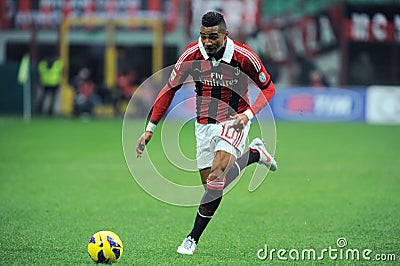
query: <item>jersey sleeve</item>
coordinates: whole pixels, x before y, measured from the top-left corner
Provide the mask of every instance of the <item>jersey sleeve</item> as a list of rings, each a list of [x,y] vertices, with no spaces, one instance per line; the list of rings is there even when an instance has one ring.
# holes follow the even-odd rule
[[[150,122],[157,124],[163,117],[167,111],[175,95],[176,90],[174,90],[168,87],[168,83],[162,89],[158,95],[154,104],[150,117]]]
[[[169,78],[167,83],[160,92],[157,97],[150,116],[150,121],[155,124],[157,124],[163,118],[167,111],[175,95],[176,91],[180,89],[185,81],[189,74],[189,63],[190,59],[188,51],[191,48],[186,48],[177,61],[174,66],[172,70]]]
[[[245,59],[243,63],[244,70],[249,77],[254,81],[256,85],[260,88],[261,92],[258,96],[253,104],[250,109],[254,114],[259,113],[268,103],[272,98],[276,90],[274,85],[268,72],[263,64],[257,55],[248,47],[244,46],[239,48],[244,55]]]

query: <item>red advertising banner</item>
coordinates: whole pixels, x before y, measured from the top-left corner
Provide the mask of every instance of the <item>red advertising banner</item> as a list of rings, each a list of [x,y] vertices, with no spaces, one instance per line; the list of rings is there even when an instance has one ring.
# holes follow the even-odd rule
[[[167,31],[174,30],[177,22],[178,17],[177,13],[179,0],[154,0],[150,1],[132,0],[70,0],[56,0],[52,1],[46,0],[0,0],[0,29],[9,29],[20,30],[31,28],[33,24],[39,29],[56,29],[64,18],[88,18],[92,17],[113,19],[114,18],[159,18],[165,21],[165,27]]]
[[[330,8],[323,10],[315,14],[301,17],[287,22],[281,25],[277,23],[268,23],[264,25],[257,37],[257,41],[263,44],[264,49],[268,52],[273,61],[281,63],[286,63],[290,60],[290,56],[297,55],[305,57],[312,57],[326,52],[333,49],[337,49],[340,36],[339,32],[340,18],[340,9],[337,5]]]
[[[350,41],[369,42],[395,42],[400,43],[400,4],[384,5],[380,4],[380,5],[373,4],[355,5],[348,4],[346,7],[344,20],[346,27],[346,33],[347,37]]]

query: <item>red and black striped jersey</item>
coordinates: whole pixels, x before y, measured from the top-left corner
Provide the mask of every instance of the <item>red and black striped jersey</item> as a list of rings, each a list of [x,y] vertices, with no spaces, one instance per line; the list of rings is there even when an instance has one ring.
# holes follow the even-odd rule
[[[217,60],[208,56],[202,44],[200,39],[190,44],[180,56],[173,69],[167,84],[162,90],[156,100],[150,119],[150,121],[156,124],[159,122],[166,112],[176,91],[180,89],[190,75],[195,85],[196,99],[196,110],[197,122],[204,124],[220,122],[227,120],[232,115],[236,113],[241,113],[248,109],[252,110],[253,114],[258,113],[268,102],[273,96],[275,92],[275,88],[266,69],[257,55],[247,46],[227,38],[225,49],[221,58]],[[248,98],[248,93],[249,77],[260,88],[262,92],[251,107]]]

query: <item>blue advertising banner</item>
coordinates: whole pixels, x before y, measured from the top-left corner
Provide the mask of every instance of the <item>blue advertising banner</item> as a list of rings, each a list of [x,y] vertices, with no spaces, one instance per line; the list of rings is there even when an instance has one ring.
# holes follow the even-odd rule
[[[294,88],[290,89],[284,89],[278,90],[270,104],[276,119],[295,121],[323,121],[332,122],[365,120],[365,90],[361,89],[352,90],[346,89],[336,89],[332,88],[320,90],[316,90],[311,88]]]
[[[277,89],[276,93],[270,103],[273,114],[276,120],[283,120],[305,122],[311,121],[322,122],[365,121],[365,89],[342,89],[330,88],[318,90],[311,88],[298,87],[294,88]],[[196,118],[195,102],[195,94],[193,86],[185,85],[177,92],[169,110],[169,119],[181,119],[186,120]],[[270,108],[264,108],[257,116],[257,120],[271,119]],[[252,85],[249,89],[249,99],[253,103],[260,90]]]

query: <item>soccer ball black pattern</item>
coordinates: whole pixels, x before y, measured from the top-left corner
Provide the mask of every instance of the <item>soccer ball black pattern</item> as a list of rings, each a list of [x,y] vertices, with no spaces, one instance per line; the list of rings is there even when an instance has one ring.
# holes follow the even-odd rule
[[[94,234],[89,241],[88,246],[88,252],[92,260],[97,263],[105,263],[109,264],[113,263],[118,262],[122,255],[123,251],[123,245],[121,240],[118,235],[113,232],[109,231],[101,231]]]

